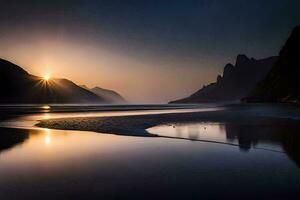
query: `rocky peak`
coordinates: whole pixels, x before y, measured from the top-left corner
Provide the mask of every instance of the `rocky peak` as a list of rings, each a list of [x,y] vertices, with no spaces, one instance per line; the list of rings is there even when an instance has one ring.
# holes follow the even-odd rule
[[[219,75],[217,77],[217,83],[219,83],[221,81],[222,77],[223,76]]]
[[[230,63],[228,64],[224,67],[223,75],[224,77],[231,73],[234,68],[234,66]]]
[[[236,61],[236,65],[234,66],[239,66],[247,64],[251,62],[251,61],[247,56],[243,54],[239,54],[237,57]]]

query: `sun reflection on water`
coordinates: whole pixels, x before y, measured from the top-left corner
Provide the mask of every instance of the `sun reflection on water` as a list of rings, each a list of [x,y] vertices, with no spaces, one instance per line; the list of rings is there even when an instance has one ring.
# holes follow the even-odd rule
[[[46,113],[42,115],[42,118],[45,119],[50,119],[51,116],[47,113]]]
[[[50,146],[52,142],[51,131],[49,129],[45,129],[45,133],[44,142],[46,146]]]
[[[40,107],[45,110],[49,110],[50,108],[50,106],[48,105],[43,105],[45,106]]]

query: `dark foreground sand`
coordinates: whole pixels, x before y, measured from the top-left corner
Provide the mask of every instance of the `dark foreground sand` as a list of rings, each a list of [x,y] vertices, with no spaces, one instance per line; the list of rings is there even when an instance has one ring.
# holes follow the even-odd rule
[[[124,116],[105,117],[73,118],[69,118],[42,120],[35,126],[46,128],[69,130],[74,130],[91,131],[103,133],[132,136],[154,137],[158,136],[148,133],[146,129],[159,125],[172,125],[182,123],[205,122],[235,123],[244,124],[253,124],[257,125],[262,124],[267,125],[265,124],[283,123],[288,120],[290,123],[290,119],[286,119],[267,116],[263,116],[259,113],[250,112],[246,110],[234,109],[226,109],[224,110],[212,111],[188,113],[154,114],[148,115]]]

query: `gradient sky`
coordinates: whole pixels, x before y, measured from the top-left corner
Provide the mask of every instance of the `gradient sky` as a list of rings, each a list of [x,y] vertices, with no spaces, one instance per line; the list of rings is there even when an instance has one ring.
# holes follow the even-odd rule
[[[68,78],[78,84],[84,84],[90,87],[98,86],[115,90],[131,101],[145,103],[161,103],[187,96],[209,82],[214,81],[226,63],[235,61],[236,54],[245,54],[250,57],[261,58],[276,55],[293,27],[300,24],[300,0],[200,0],[196,1],[182,0],[165,1],[119,0],[96,1],[90,0],[74,1],[7,0],[0,0],[0,57],[11,61],[23,67],[31,73],[40,76],[50,73],[52,77]]]

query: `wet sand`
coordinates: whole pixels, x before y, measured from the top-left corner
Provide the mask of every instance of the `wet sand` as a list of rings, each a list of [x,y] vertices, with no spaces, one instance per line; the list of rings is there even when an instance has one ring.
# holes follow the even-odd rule
[[[188,113],[153,114],[149,115],[127,116],[99,117],[88,117],[66,118],[45,120],[41,120],[36,126],[45,128],[69,130],[93,131],[95,132],[131,136],[155,137],[158,136],[147,132],[147,129],[159,125],[167,125],[174,126],[181,123],[206,122],[232,123],[257,125],[262,124],[275,124],[289,122],[289,123],[299,121],[275,116],[262,115],[260,112],[253,112],[246,110],[232,108],[234,109],[228,109],[215,111],[211,111]]]

